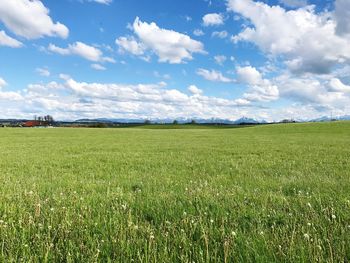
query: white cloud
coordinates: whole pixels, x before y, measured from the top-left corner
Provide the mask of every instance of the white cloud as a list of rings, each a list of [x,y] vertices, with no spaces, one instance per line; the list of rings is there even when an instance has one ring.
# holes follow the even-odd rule
[[[214,59],[217,64],[223,66],[224,63],[227,59],[227,57],[223,55],[216,55],[218,56],[214,56]]]
[[[245,66],[247,67],[237,67],[237,72],[238,80],[241,82],[246,83],[250,85],[256,85],[262,82],[262,77],[260,72],[256,70],[256,68],[249,66]]]
[[[264,90],[261,94],[254,90],[254,85],[243,97],[232,100],[210,96],[204,96],[201,90],[194,85],[188,87],[189,95],[175,89],[168,88],[164,82],[153,84],[143,84],[133,85],[114,83],[95,83],[79,82],[66,75],[61,75],[63,83],[53,82],[28,85],[26,89],[16,92],[10,92],[0,91],[0,105],[3,117],[30,118],[36,114],[51,114],[57,119],[71,119],[104,117],[111,118],[142,118],[146,119],[165,118],[221,118],[234,120],[243,116],[259,119],[274,120],[280,120],[286,118],[313,118],[322,116],[332,111],[334,115],[343,115],[350,112],[349,97],[338,91],[328,91],[328,86],[324,86],[320,81],[304,78],[296,79],[284,74],[271,82],[281,85],[281,95],[285,98],[303,98],[302,103],[294,103],[290,106],[275,108],[260,107],[258,103],[265,103],[271,96]],[[315,99],[315,90],[322,90]],[[305,92],[310,93],[309,97],[305,100]],[[257,95],[264,100],[256,100]],[[329,81],[324,79],[324,83],[328,85]]]
[[[215,31],[212,33],[212,37],[217,37],[223,39],[227,37],[228,36],[228,32],[224,30],[225,31]]]
[[[96,69],[94,70],[102,71],[106,70],[106,67],[103,66],[99,64],[91,64],[91,68]]]
[[[69,44],[67,48],[64,48],[58,47],[53,44],[49,44],[48,48],[48,52],[49,51],[62,55],[76,55],[86,59],[90,61],[97,62],[108,62],[113,63],[116,61],[112,58],[108,57],[104,57],[102,51],[96,47],[90,46],[84,43],[80,42],[76,42],[72,44]]]
[[[200,95],[204,92],[196,86],[194,85],[190,85],[188,88],[188,89],[192,94],[196,95]]]
[[[40,38],[46,36],[57,36],[63,38],[67,38],[69,33],[68,28],[64,25],[58,22],[54,23],[49,15],[49,10],[43,5],[42,1],[36,0],[2,0],[0,3],[0,21],[10,30],[16,35],[24,37],[28,39],[33,39]]]
[[[204,27],[205,26],[215,26],[224,24],[224,18],[222,14],[214,13],[209,13],[211,14],[206,14],[202,19]]]
[[[153,74],[155,77],[160,78],[167,79],[165,80],[171,79],[171,76],[168,74],[161,74],[157,71],[154,71]]]
[[[188,16],[185,16],[185,20],[188,22],[192,21],[192,17]]]
[[[0,89],[1,89],[7,85],[7,83],[4,79],[0,77]]]
[[[255,2],[251,0],[228,0],[227,5],[229,11],[233,11],[250,20],[252,26],[248,26],[240,33],[232,38],[234,42],[241,41],[248,41],[257,45],[260,49],[269,54],[276,56],[284,56],[288,59],[287,64],[294,73],[303,73],[308,72],[318,74],[322,74],[329,73],[334,65],[344,63],[350,60],[350,38],[342,37],[336,34],[337,23],[330,12],[316,13],[313,6],[288,11],[279,6],[270,6],[261,2]]]
[[[146,48],[143,44],[136,41],[134,37],[120,37],[115,41],[118,46],[119,46],[119,50],[121,53],[126,52],[128,52],[132,54],[137,56],[139,55],[143,55],[146,49]]]
[[[195,29],[193,32],[194,35],[200,37],[198,36],[202,36],[206,34],[200,29]]]
[[[9,36],[4,32],[6,31],[1,30],[0,33],[0,46],[6,46],[14,48],[18,48],[23,46],[23,43]]]
[[[16,102],[22,100],[23,98],[20,93],[16,92],[5,92],[0,90],[0,102],[3,101],[8,101],[6,102],[12,101]]]
[[[336,0],[335,3],[335,18],[337,22],[336,32],[340,35],[349,35],[350,33],[350,1],[346,0]]]
[[[90,0],[90,2],[96,2],[97,3],[109,5],[110,4],[114,1],[112,0]]]
[[[279,0],[280,3],[288,7],[294,8],[307,6],[307,0]]]
[[[22,97],[20,93],[18,92],[14,92],[10,91],[10,92],[1,90],[8,85],[6,81],[2,78],[0,76],[0,104],[2,100],[3,101],[8,102],[13,101],[17,101],[22,99]],[[2,109],[5,111],[6,107]],[[0,106],[1,108],[1,103]]]
[[[350,98],[349,86],[345,85],[338,79],[331,76],[327,76],[319,79],[317,76],[307,75],[298,77],[292,76],[289,74],[283,74],[275,79],[276,84],[279,85],[280,95],[286,99],[299,102],[302,106],[311,106],[317,110],[334,109],[343,110],[348,107]]]
[[[248,66],[244,67],[237,67],[237,77],[240,82],[248,84],[249,88],[248,92],[244,93],[243,98],[248,101],[257,102],[267,102],[277,100],[279,97],[279,90],[277,86],[271,83],[271,81],[262,77],[261,73],[254,68],[255,67]]]
[[[75,80],[68,76],[64,76],[62,83],[52,82],[45,84],[36,84],[30,85],[19,93],[8,93],[0,92],[0,106],[4,108],[3,117],[31,117],[35,114],[45,113],[53,115],[57,119],[98,118],[96,117],[119,118],[177,118],[184,117],[191,118],[195,117],[202,118],[221,118],[236,119],[248,113],[241,106],[242,101],[225,99],[216,97],[210,97],[202,95],[202,91],[193,85],[188,88],[192,95],[188,95],[176,89],[169,89],[164,82],[153,84],[143,84],[133,85],[114,83],[107,84],[80,82]],[[18,101],[25,101],[25,103],[18,103]],[[16,99],[17,102],[10,103]],[[4,99],[11,98],[11,101]]]
[[[163,29],[158,27],[156,23],[153,22],[149,24],[150,23],[143,22],[137,17],[134,22],[132,28],[135,34],[139,38],[138,46],[143,45],[146,49],[151,51],[156,54],[159,58],[159,62],[168,62],[172,64],[177,64],[182,63],[186,60],[193,60],[192,53],[205,53],[203,44],[200,42],[192,39],[188,36],[184,34],[171,30]],[[129,52],[134,50],[130,48],[130,42],[125,42],[129,45],[125,45],[124,50],[129,51]],[[141,53],[140,49],[135,49],[138,51],[140,51],[135,53]],[[121,40],[120,38],[117,40]]]
[[[196,72],[197,74],[201,76],[207,80],[215,82],[221,82],[228,83],[233,82],[233,80],[224,76],[223,75],[221,72],[213,70],[209,70],[201,68],[199,68]]]
[[[345,85],[342,81],[337,78],[332,78],[329,83],[330,91],[346,93],[350,93],[350,87],[349,85]]]
[[[50,75],[50,71],[46,68],[37,68],[36,71],[38,74],[45,77],[49,77]]]

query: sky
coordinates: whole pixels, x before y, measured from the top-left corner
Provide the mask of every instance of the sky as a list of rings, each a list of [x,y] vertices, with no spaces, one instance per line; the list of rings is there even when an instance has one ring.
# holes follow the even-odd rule
[[[244,117],[270,121],[285,119],[303,120],[326,116],[341,116],[350,114],[350,0],[134,0],[0,0],[0,118],[31,118],[35,115],[51,115],[58,120],[72,120],[84,118],[172,119],[183,118],[216,118],[233,120]]]

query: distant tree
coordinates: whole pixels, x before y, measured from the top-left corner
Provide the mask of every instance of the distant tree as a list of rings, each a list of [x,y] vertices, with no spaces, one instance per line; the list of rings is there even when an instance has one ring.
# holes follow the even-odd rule
[[[196,120],[192,119],[191,122],[191,124],[196,124],[197,123]]]
[[[151,121],[147,119],[144,121],[144,124],[148,125],[151,124]]]
[[[95,128],[108,128],[108,125],[105,123],[99,122],[101,123],[97,123],[92,126]]]
[[[175,119],[173,122],[174,125],[177,125],[178,123],[177,119],[176,121]]]

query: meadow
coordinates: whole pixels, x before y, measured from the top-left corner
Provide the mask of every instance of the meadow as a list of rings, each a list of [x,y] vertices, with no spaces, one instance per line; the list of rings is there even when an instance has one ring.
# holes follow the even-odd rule
[[[229,128],[189,126],[177,129],[147,126],[134,128],[112,129],[82,129],[62,128],[52,129],[0,128],[0,262],[205,262],[349,262],[350,255],[350,122],[269,125],[239,128]]]

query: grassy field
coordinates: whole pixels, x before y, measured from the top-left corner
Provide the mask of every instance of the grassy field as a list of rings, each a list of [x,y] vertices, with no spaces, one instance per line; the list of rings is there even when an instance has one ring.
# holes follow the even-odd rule
[[[146,129],[142,128],[118,129],[15,129],[0,128],[0,262],[318,262],[349,262],[350,255],[350,122],[275,125],[229,129]]]

